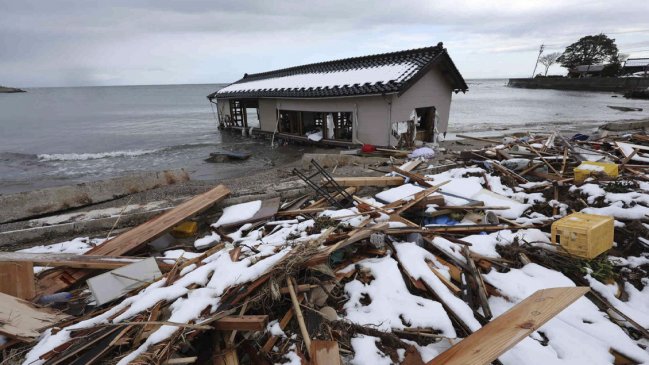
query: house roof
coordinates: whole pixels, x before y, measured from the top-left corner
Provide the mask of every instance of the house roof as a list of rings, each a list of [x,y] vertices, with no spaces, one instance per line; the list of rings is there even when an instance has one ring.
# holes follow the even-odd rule
[[[403,93],[434,66],[438,66],[450,83],[454,91],[468,91],[468,86],[455,66],[443,45],[440,42],[437,46],[330,61],[310,64],[254,74],[247,74],[241,79],[209,95],[208,98],[285,97],[326,97],[349,96],[394,93]]]
[[[644,67],[649,65],[649,58],[630,58],[626,60],[624,67]]]

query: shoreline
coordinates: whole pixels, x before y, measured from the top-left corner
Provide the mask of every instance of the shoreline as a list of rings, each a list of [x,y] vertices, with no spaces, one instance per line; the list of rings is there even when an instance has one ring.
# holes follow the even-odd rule
[[[252,154],[250,160],[218,163],[206,163],[200,162],[209,156],[197,155],[187,160],[185,164],[173,164],[154,170],[143,170],[139,169],[125,170],[113,175],[106,175],[93,179],[89,179],[61,176],[48,176],[44,179],[36,180],[10,180],[0,181],[0,195],[6,195],[64,186],[107,179],[137,173],[144,171],[152,172],[182,168],[188,171],[192,181],[217,181],[245,176],[252,170],[257,171],[266,171],[279,167],[287,166],[299,160],[303,153],[337,153],[344,148],[312,144],[292,143],[282,146],[271,148],[269,139],[254,136],[241,141],[249,142],[241,149]],[[466,148],[472,148],[473,141],[456,136],[462,134],[474,137],[498,139],[526,132],[547,132],[555,130],[565,135],[576,133],[588,134],[609,123],[617,123],[648,122],[649,118],[622,118],[624,119],[565,122],[549,122],[541,126],[535,123],[497,127],[490,129],[482,129],[458,128],[448,132],[446,138],[440,143],[444,146],[458,141],[464,144],[472,144]],[[227,130],[218,131],[229,139],[238,138],[220,145],[216,145],[218,150],[229,150],[241,145],[236,132]]]

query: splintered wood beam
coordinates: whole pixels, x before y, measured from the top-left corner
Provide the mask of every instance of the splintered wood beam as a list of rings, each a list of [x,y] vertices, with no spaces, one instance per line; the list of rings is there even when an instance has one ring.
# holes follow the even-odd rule
[[[354,187],[375,186],[379,187],[394,186],[399,186],[404,184],[404,178],[399,176],[380,176],[378,177],[335,177],[334,181],[341,186],[346,187]]]
[[[312,357],[311,350],[311,339],[306,326],[299,302],[296,295],[294,288],[294,284],[291,277],[287,277],[287,284],[289,291],[294,310],[303,339],[305,346],[310,357]]]
[[[87,255],[110,256],[121,256],[134,251],[162,235],[184,220],[205,210],[224,199],[230,194],[230,190],[223,184],[218,186],[185,202],[166,212],[86,252]],[[52,294],[64,290],[77,282],[93,273],[93,271],[82,269],[68,269],[47,273],[38,280],[37,295]]]
[[[269,315],[230,315],[217,320],[213,325],[216,330],[227,331],[231,331],[235,330],[240,331],[260,331],[265,329],[268,322]]]
[[[589,287],[566,287],[539,290],[471,335],[461,341],[427,363],[427,365],[458,365],[463,364],[484,365],[489,364],[526,337],[531,333],[537,330],[544,324],[589,291]]]
[[[424,176],[410,171],[402,170],[402,169],[398,167],[392,166],[391,169],[392,171],[397,173],[408,178],[412,181],[424,187],[431,187],[433,186],[430,182],[426,180]]]
[[[65,253],[40,253],[18,252],[0,252],[0,265],[5,262],[16,262],[31,263],[36,266],[77,268],[107,270],[111,270],[137,262],[142,261],[144,257],[114,256],[104,256],[84,255]],[[158,266],[162,269],[171,269],[172,265],[164,263],[163,259],[157,259]]]

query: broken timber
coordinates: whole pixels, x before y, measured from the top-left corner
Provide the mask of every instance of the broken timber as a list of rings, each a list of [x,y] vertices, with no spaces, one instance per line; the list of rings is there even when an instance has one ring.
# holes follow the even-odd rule
[[[88,251],[87,255],[112,255],[117,256],[129,253],[139,248],[158,237],[184,220],[209,208],[229,195],[230,190],[222,184],[205,193],[201,194],[165,213],[112,239],[107,242]],[[92,272],[84,269],[70,269],[60,272],[54,272],[47,274],[38,282],[37,295],[50,294],[66,289]]]
[[[485,365],[490,363],[544,324],[589,291],[589,287],[568,287],[564,288],[554,288],[539,290],[504,313],[471,335],[430,361],[426,365],[458,365],[462,364]]]
[[[110,270],[144,260],[140,257],[126,256],[106,256],[84,255],[65,253],[56,254],[52,253],[9,252],[0,252],[0,265],[5,262],[18,262],[31,263],[36,266],[77,268],[82,269],[93,269]],[[161,270],[166,271],[171,269],[172,265],[165,263],[163,259],[159,258],[157,262]]]

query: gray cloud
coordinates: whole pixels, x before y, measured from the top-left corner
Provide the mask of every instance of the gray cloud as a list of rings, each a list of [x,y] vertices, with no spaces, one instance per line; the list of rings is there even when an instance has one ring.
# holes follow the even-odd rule
[[[108,0],[99,2],[63,0],[59,1],[20,1],[0,0],[0,84],[43,85],[120,84],[232,81],[245,72],[254,72],[306,62],[431,45],[443,40],[463,73],[468,77],[517,76],[525,72],[540,43],[545,42],[549,49],[560,49],[583,35],[609,31],[622,50],[646,49],[648,2],[625,1],[480,1],[476,0],[432,1],[415,0],[407,2],[383,1],[243,1],[233,2],[200,0],[180,1],[169,0],[149,1]]]

